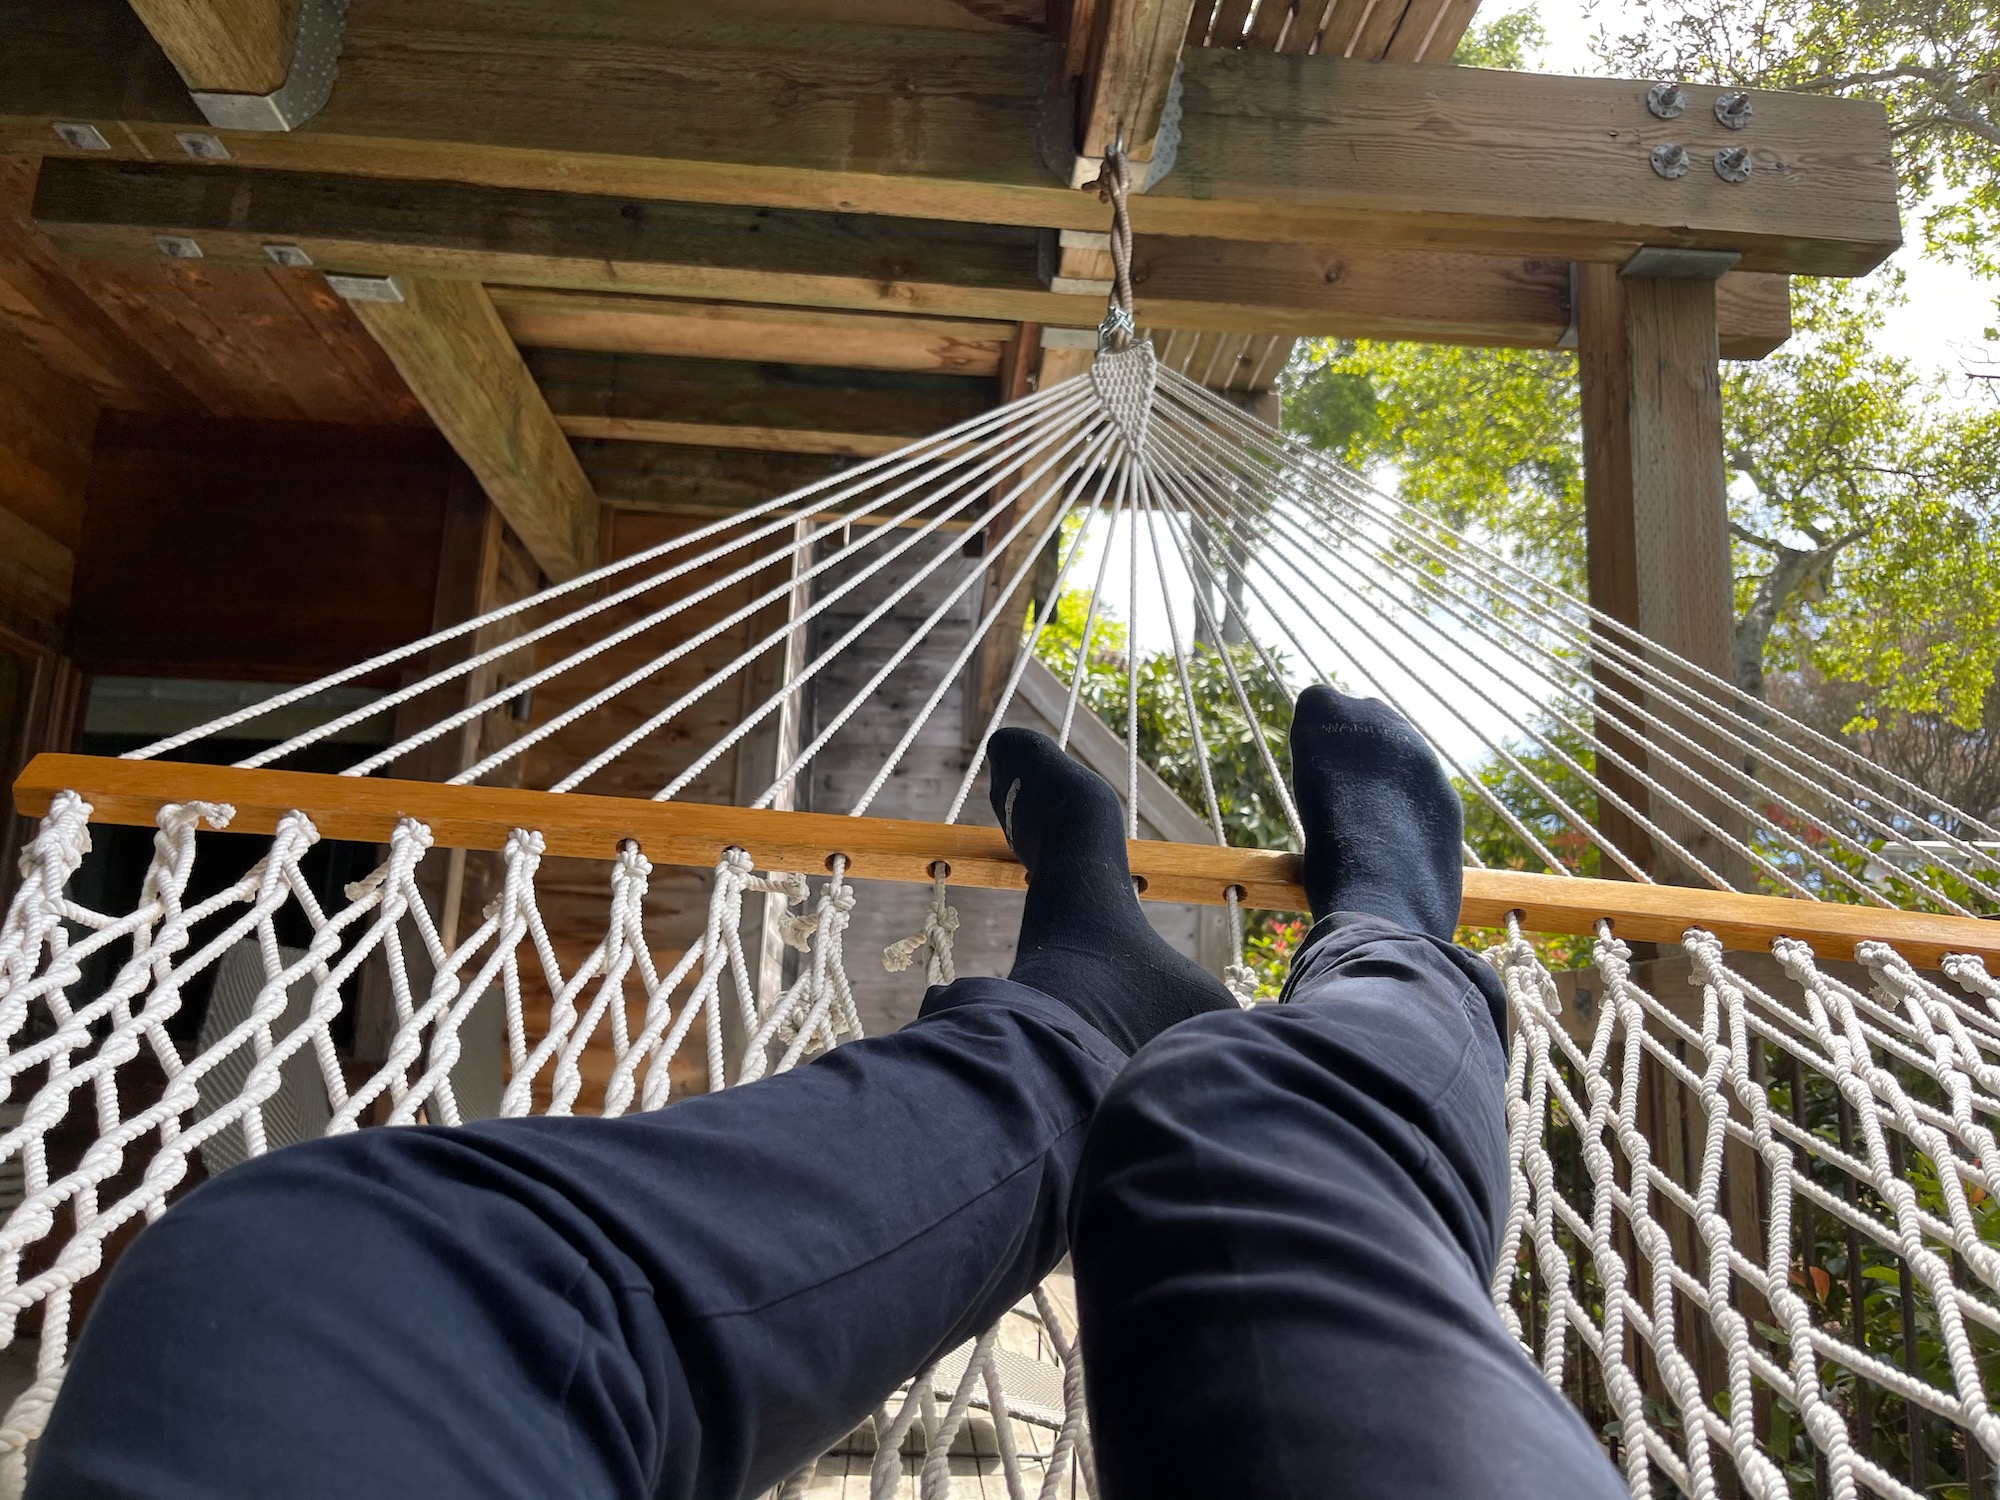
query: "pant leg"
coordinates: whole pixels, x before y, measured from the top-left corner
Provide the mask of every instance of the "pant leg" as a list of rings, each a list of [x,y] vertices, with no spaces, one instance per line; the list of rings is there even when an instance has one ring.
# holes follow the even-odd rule
[[[1141,1049],[1107,1095],[1089,1131],[1073,1214],[1073,1241],[1092,1424],[1103,1500],[1407,1500],[1412,1497],[1572,1500],[1623,1495],[1624,1487],[1579,1418],[1536,1372],[1501,1324],[1486,1291],[1507,1202],[1502,994],[1485,966],[1461,951],[1368,917],[1340,915],[1320,925],[1295,965],[1286,1005],[1189,1020]]]
[[[929,996],[922,1019],[892,1036],[853,1043],[781,1077],[630,1118],[498,1120],[451,1129],[377,1129],[287,1148],[221,1174],[141,1234],[108,1278],[31,1467],[30,1500],[419,1500],[717,1500],[757,1494],[843,1436],[917,1368],[983,1329],[1057,1262],[1085,1123],[1125,1056],[1061,1004],[1005,980],[968,980]]]

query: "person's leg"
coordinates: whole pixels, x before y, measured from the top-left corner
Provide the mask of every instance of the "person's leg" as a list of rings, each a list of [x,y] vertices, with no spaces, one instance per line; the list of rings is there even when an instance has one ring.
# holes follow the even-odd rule
[[[1414,731],[1383,707],[1314,689],[1302,697],[1293,731],[1294,772],[1308,837],[1304,876],[1317,921],[1278,1007],[1196,1018],[1141,1048],[1100,1105],[1089,1130],[1071,1218],[1089,1402],[1103,1500],[1400,1500],[1411,1495],[1566,1500],[1621,1496],[1624,1487],[1577,1416],[1534,1369],[1499,1321],[1487,1293],[1507,1197],[1502,996],[1489,967],[1450,945],[1460,895],[1457,798]]]
[[[495,1121],[452,1129],[382,1129],[291,1147],[222,1173],[137,1238],[99,1298],[30,1471],[30,1500],[388,1500],[729,1499],[757,1494],[841,1438],[911,1373],[1000,1316],[1059,1260],[1083,1124],[1131,1049],[1177,1019],[1232,1002],[1215,979],[1183,965],[1147,927],[1132,893],[1115,796],[1044,741],[1005,736],[994,743],[995,795],[1032,878],[1016,980],[970,979],[927,997],[923,1018],[893,1036],[852,1043],[781,1077],[630,1118]],[[1059,933],[1095,915],[1088,952],[1069,951]],[[1149,976],[1129,994],[1114,979]]]

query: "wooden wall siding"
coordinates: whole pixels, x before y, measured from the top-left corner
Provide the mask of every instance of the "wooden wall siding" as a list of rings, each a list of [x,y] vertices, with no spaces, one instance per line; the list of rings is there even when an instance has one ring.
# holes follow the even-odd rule
[[[981,591],[976,586],[816,757],[800,805],[810,811],[841,813],[851,809],[971,632]],[[926,988],[921,965],[894,975],[881,967],[884,947],[921,930],[931,894],[925,887],[857,881],[857,900],[846,939],[847,968],[867,1033],[880,1034],[914,1019]],[[809,742],[977,563],[956,558],[923,582],[838,657],[810,686],[804,734]],[[941,820],[968,762],[965,690],[962,681],[948,692],[887,786],[868,810],[871,816]],[[1012,963],[1023,897],[1011,892],[953,888],[950,899],[962,918],[954,948],[960,975],[1004,975]],[[807,659],[815,657],[910,577],[916,568],[891,566],[844,597],[814,621]],[[1179,950],[1196,955],[1198,915],[1194,908],[1148,902],[1148,917]],[[962,818],[969,823],[995,827],[983,771]],[[1019,702],[1008,722],[1053,733],[1055,727]],[[852,571],[830,569],[814,582],[830,590]],[[1158,837],[1158,831],[1142,821],[1141,837]]]
[[[90,392],[45,366],[33,350],[0,330],[0,641],[10,636],[16,648],[52,649],[59,645],[70,597],[75,551],[82,536],[84,498],[98,408]]]
[[[57,252],[30,220],[38,157],[0,157],[0,320],[54,370],[85,387],[105,406],[130,411],[175,411],[254,420],[310,420],[367,426],[424,424],[424,414],[378,347],[316,272],[276,268],[235,268],[159,259],[119,263],[80,260]]]
[[[70,652],[88,672],[301,682],[427,633],[431,622],[446,490],[456,461],[435,435],[276,424],[105,421],[87,491],[89,519],[79,554],[68,638]]]

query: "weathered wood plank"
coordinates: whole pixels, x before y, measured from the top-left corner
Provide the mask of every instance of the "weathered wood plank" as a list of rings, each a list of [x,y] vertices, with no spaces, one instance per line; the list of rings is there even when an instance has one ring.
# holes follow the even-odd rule
[[[526,365],[563,430],[575,436],[865,456],[886,452],[977,415],[994,404],[993,382],[971,377],[856,370],[830,370],[813,366],[533,349],[526,352]]]
[[[572,292],[524,287],[492,286],[488,291],[510,332],[520,346],[735,360],[771,360],[802,364],[992,377],[1015,325],[1004,323]]]
[[[517,826],[540,830],[550,855],[610,859],[622,839],[633,838],[654,862],[709,868],[725,846],[744,847],[763,869],[818,871],[839,854],[854,877],[929,884],[933,862],[947,861],[953,885],[1022,890],[1027,878],[998,828],[651,801],[642,797],[544,793],[507,789],[47,754],[33,760],[14,784],[15,805],[26,816],[41,816],[61,789],[83,794],[98,821],[151,826],[160,806],[193,798],[232,804],[236,831],[269,833],[292,808],[307,812],[326,837],[383,841],[404,815],[425,821],[439,846],[500,849]],[[1467,925],[1491,927],[1518,911],[1527,931],[1591,936],[1602,919],[1628,940],[1677,942],[1688,926],[1703,926],[1733,950],[1764,951],[1780,936],[1800,938],[1828,958],[1849,959],[1861,942],[1886,941],[1919,967],[1935,967],[1947,952],[2000,960],[2000,932],[1978,919],[1675,887],[1489,870],[1466,870],[1460,918]],[[1127,854],[1147,899],[1219,905],[1233,886],[1249,906],[1278,910],[1304,909],[1296,854],[1134,839]]]
[[[1585,431],[1585,503],[1591,601],[1597,608],[1699,667],[1730,678],[1734,615],[1713,281],[1620,277],[1608,267],[1579,267],[1579,360]],[[1714,835],[1614,766],[1608,784],[1698,859],[1737,884],[1748,874],[1747,861]],[[1661,879],[1697,884],[1698,872],[1628,815],[1609,805],[1599,812],[1605,834]],[[1739,817],[1654,756],[1649,770],[1658,781],[1709,815],[1709,827],[1740,828]],[[1636,729],[1612,736],[1620,751],[1646,769],[1645,735]],[[1647,697],[1613,669],[1599,672],[1602,685],[1643,703]],[[1600,716],[1609,728],[1630,721],[1629,711],[1608,703]],[[1689,715],[1671,714],[1681,732],[1703,738],[1703,727]],[[1684,760],[1688,751],[1663,741],[1662,754]]]
[[[273,92],[285,83],[297,0],[129,0],[133,8],[191,90],[263,95]]]
[[[352,303],[362,322],[382,346],[446,438],[479,479],[484,490],[547,575],[559,582],[596,564],[597,502],[560,427],[556,423],[485,291],[474,283],[409,277],[398,283],[402,301]]]
[[[584,440],[575,445],[580,461],[602,504],[615,507],[711,514],[742,510],[823,479],[839,471],[847,462],[838,456],[685,445],[652,445],[634,442]]]
[[[415,274],[507,284],[997,318],[1055,326],[1094,327],[1103,315],[1103,296],[1051,292],[1043,286],[1036,233],[1007,227],[683,204],[641,203],[619,198],[266,171],[51,159],[45,164],[34,204],[38,222],[70,254],[157,260],[159,232],[191,235],[213,264],[267,264],[265,244],[297,243],[327,268],[375,274]],[[1344,245],[1264,244],[1140,235],[1133,258],[1138,318],[1151,327],[1529,346],[1553,346],[1569,326],[1568,262]],[[1731,352],[1765,352],[1784,336],[1771,297],[1726,300]]]
[[[306,130],[227,136],[235,160],[253,165],[702,201],[896,214],[958,221],[1101,229],[1102,206],[1051,181],[1035,143],[1036,105],[1056,44],[1023,33],[760,22],[593,0],[552,8],[532,0],[411,0],[359,7],[349,21],[335,97]],[[1852,275],[1872,268],[1901,241],[1885,112],[1867,101],[1759,93],[1751,181],[1733,186],[1699,165],[1718,147],[1742,143],[1712,119],[1714,91],[1693,86],[1685,117],[1662,123],[1645,110],[1644,84],[1201,48],[1184,58],[1182,140],[1175,172],[1132,206],[1139,232],[1309,243],[1323,239],[1622,262],[1641,243],[1741,251],[1744,269]],[[52,118],[98,121],[117,154],[174,160],[184,115],[127,103],[146,79],[108,80],[73,68],[77,35],[110,0],[3,0],[0,149],[49,149]],[[1689,147],[1698,169],[1667,183],[1646,164],[1651,146],[1673,138]]]
[[[1172,77],[1194,7],[1193,0],[1100,0],[1094,8],[1092,41],[1081,91],[1079,152],[1086,157],[1102,157],[1120,133],[1134,162],[1151,160]]]

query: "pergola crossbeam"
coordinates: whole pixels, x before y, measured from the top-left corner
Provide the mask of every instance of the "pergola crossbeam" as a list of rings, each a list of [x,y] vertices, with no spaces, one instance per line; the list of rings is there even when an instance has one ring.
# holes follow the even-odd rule
[[[1055,44],[1031,32],[980,33],[836,23],[772,22],[591,0],[551,8],[519,0],[467,10],[446,0],[406,0],[350,16],[333,99],[307,127],[287,134],[222,133],[233,161],[244,165],[700,202],[871,213],[972,223],[1101,230],[1102,206],[1053,180],[1036,145],[1037,117],[1056,72]],[[1713,118],[1714,91],[1691,87],[1685,115],[1665,122],[1648,113],[1643,81],[1568,78],[1219,49],[1190,49],[1182,56],[1182,128],[1175,170],[1132,206],[1138,232],[1304,243],[1339,237],[1351,243],[1619,262],[1642,244],[1738,251],[1743,268],[1851,276],[1875,267],[1901,240],[1885,113],[1873,102],[1760,92],[1752,129],[1738,136]],[[95,124],[115,155],[176,160],[189,119],[170,66],[134,45],[122,68],[74,66],[80,48],[95,53],[125,0],[0,3],[0,150],[51,151],[55,120]],[[1748,182],[1729,184],[1708,163],[1718,149],[1747,147],[1755,169]],[[1653,146],[1682,143],[1694,166],[1670,181],[1648,165]]]

